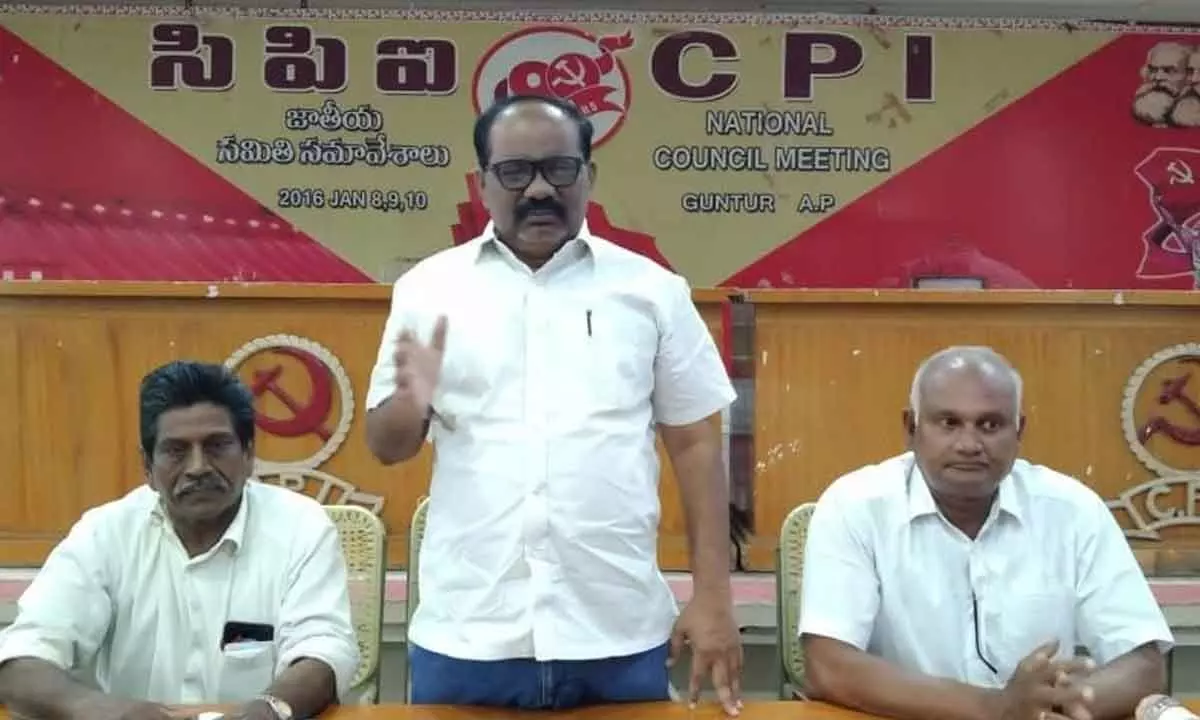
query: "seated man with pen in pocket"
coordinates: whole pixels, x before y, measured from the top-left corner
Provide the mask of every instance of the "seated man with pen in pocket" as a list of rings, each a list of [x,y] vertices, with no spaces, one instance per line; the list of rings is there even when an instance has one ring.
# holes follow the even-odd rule
[[[835,481],[820,497],[809,527],[805,552],[800,627],[806,662],[806,688],[810,696],[886,717],[914,720],[1112,720],[1131,717],[1140,698],[1163,691],[1172,633],[1124,536],[1103,499],[1076,479],[1017,458],[1023,426],[1020,376],[1002,356],[986,347],[953,347],[933,355],[917,370],[904,420],[910,452],[855,471]],[[1088,649],[1088,659],[1073,657],[1080,644]]]
[[[250,391],[223,366],[174,361],[145,376],[140,391],[140,434],[147,482],[123,497],[87,511],[55,549],[20,600],[17,620],[0,634],[0,703],[19,716],[89,720],[161,720],[172,716],[171,705],[232,705],[225,718],[244,720],[288,720],[315,716],[346,692],[359,658],[350,616],[346,571],[336,529],[320,504],[301,495],[253,480],[254,409]]]

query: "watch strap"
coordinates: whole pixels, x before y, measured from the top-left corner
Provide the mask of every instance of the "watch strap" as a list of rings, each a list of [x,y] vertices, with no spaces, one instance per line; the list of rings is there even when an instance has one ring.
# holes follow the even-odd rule
[[[280,720],[295,720],[291,706],[286,702],[281,699],[271,695],[264,694],[255,698],[268,704]]]

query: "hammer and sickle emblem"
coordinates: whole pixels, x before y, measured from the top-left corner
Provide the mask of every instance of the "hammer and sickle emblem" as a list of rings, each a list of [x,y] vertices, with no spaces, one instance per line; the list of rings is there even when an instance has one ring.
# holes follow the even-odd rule
[[[263,430],[275,436],[291,438],[314,434],[327,443],[333,434],[324,426],[333,404],[333,377],[318,357],[306,351],[291,347],[275,347],[272,352],[294,358],[305,368],[311,383],[311,396],[306,404],[299,403],[278,381],[283,372],[283,366],[278,364],[268,369],[255,371],[251,390],[256,399],[268,393],[277,398],[292,413],[290,418],[273,418],[256,409],[256,424]]]
[[[1173,160],[1167,165],[1166,169],[1170,177],[1170,184],[1174,185],[1178,184],[1187,185],[1195,184],[1195,180],[1193,170],[1186,162],[1179,160]]]
[[[1151,416],[1139,432],[1139,440],[1144,444],[1153,436],[1161,434],[1180,444],[1193,447],[1200,446],[1200,404],[1184,391],[1192,377],[1191,371],[1162,381],[1161,389],[1156,399],[1159,406],[1181,405],[1196,423],[1190,426],[1182,426],[1172,422],[1167,417],[1160,415]],[[1178,358],[1181,364],[1200,365],[1200,356],[1186,356]]]
[[[553,63],[553,67],[561,73],[562,84],[581,88],[585,86],[586,72],[582,61],[575,58],[559,58]],[[574,60],[574,62],[568,62],[568,60]]]

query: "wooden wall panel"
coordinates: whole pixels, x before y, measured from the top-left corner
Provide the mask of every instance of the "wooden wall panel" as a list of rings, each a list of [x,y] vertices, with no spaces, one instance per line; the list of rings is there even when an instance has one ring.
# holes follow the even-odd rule
[[[407,526],[417,500],[428,490],[430,451],[399,467],[383,468],[371,457],[365,445],[362,404],[388,306],[388,286],[39,283],[0,283],[0,395],[8,402],[0,422],[0,475],[6,482],[5,502],[0,503],[0,566],[36,566],[85,509],[115,498],[144,480],[138,452],[138,383],[146,371],[175,357],[223,362],[252,339],[286,333],[321,344],[341,363],[352,386],[354,410],[347,437],[320,470],[384,498],[382,516],[388,525],[390,565],[402,568],[407,551]],[[306,404],[313,393],[312,380],[298,360],[270,351],[251,357],[239,370],[246,382],[254,382],[255,372],[281,368],[277,383],[296,405]],[[686,541],[674,478],[664,457],[661,561],[666,568],[686,569]],[[325,442],[312,434],[287,439],[259,431],[258,456],[276,462],[296,462],[316,452]],[[710,327],[719,333],[722,292],[697,291],[697,301]],[[276,418],[287,418],[292,412],[275,394],[262,394],[258,410]],[[342,406],[336,394],[324,428],[332,433]],[[310,478],[309,493],[320,485]]]
[[[972,292],[762,292],[746,293],[755,306],[755,484],[757,537],[749,555],[755,569],[770,569],[778,525],[791,507],[818,497],[831,481],[847,471],[904,451],[901,417],[916,367],[928,355],[948,345],[986,344],[1005,354],[1024,376],[1028,427],[1022,455],[1082,479],[1107,499],[1154,476],[1134,456],[1122,433],[1121,404],[1127,380],[1145,359],[1169,345],[1200,342],[1200,293]],[[1135,542],[1150,572],[1200,571],[1200,558],[1188,548],[1200,547],[1200,527],[1164,529],[1162,542]],[[1200,446],[1161,447],[1196,471],[1200,471]],[[1188,387],[1191,398],[1200,398],[1200,377]],[[1178,418],[1200,428],[1200,417],[1186,418],[1187,412]],[[1183,508],[1182,488],[1173,501]],[[1130,520],[1118,511],[1118,517],[1127,527]]]
[[[777,529],[788,508],[815,497],[839,474],[902,450],[900,415],[917,362],[932,351],[949,344],[989,343],[1010,356],[1026,378],[1026,409],[1031,419],[1024,454],[1088,481],[1107,498],[1154,476],[1131,452],[1121,429],[1120,402],[1129,375],[1150,355],[1171,345],[1200,341],[1200,293],[1103,293],[791,292],[755,291],[745,297],[755,306],[755,536],[748,551],[751,569],[771,570]],[[175,357],[223,361],[253,338],[287,333],[322,344],[342,363],[353,387],[355,410],[346,441],[321,469],[385,500],[382,514],[390,529],[392,566],[403,566],[410,512],[428,487],[429,453],[397,468],[381,468],[365,450],[361,405],[387,307],[388,289],[383,286],[313,286],[158,284],[141,285],[0,283],[0,396],[9,401],[0,425],[0,476],[7,480],[5,503],[0,504],[0,565],[37,565],[84,509],[113,498],[142,481],[137,434],[137,382],[149,368]],[[1194,526],[1164,529],[1161,541],[1135,541],[1150,572],[1200,572],[1200,532]],[[687,569],[686,534],[673,473],[663,457],[661,560],[666,569]],[[283,367],[278,384],[301,403],[312,394],[311,382],[297,361],[271,352],[248,361],[241,373],[251,382],[255,371]],[[311,436],[290,439],[261,435],[259,457],[291,462],[313,453],[322,443]],[[1200,495],[1200,448],[1160,442],[1156,450],[1179,466],[1191,468]],[[720,335],[723,291],[696,291],[696,301],[714,334]],[[278,418],[291,414],[276,396],[264,395],[259,409]],[[1183,487],[1162,502],[1188,509]],[[1173,408],[1177,422],[1194,422],[1187,409]],[[1200,378],[1186,391],[1196,399]]]

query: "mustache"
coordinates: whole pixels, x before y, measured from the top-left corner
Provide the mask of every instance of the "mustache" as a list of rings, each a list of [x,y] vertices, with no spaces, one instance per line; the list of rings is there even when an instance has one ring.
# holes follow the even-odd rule
[[[517,206],[515,213],[516,220],[519,222],[524,220],[531,214],[535,212],[551,212],[562,221],[566,221],[566,210],[561,204],[554,200],[549,198],[540,198],[527,201]]]
[[[1174,98],[1180,94],[1168,85],[1160,83],[1149,83],[1137,93],[1137,97],[1143,97],[1154,94],[1163,94]]]
[[[209,473],[193,478],[182,478],[174,489],[174,496],[178,498],[199,491],[210,491],[223,492],[229,489],[231,483],[224,477],[217,473]]]

